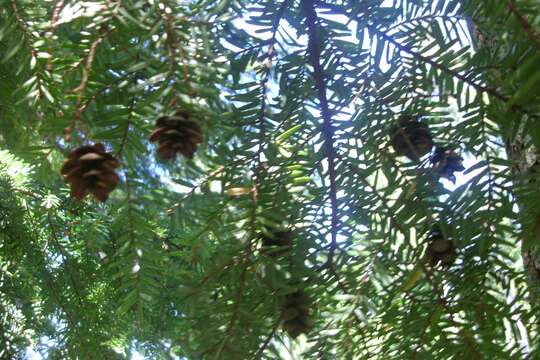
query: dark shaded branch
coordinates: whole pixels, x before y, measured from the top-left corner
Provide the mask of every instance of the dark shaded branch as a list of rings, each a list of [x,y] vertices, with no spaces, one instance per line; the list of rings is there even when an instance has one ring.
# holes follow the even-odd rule
[[[313,68],[313,76],[319,99],[323,120],[322,133],[324,140],[325,156],[328,160],[329,188],[329,193],[331,205],[331,246],[329,252],[328,263],[332,268],[333,260],[333,256],[337,247],[337,232],[338,218],[337,214],[338,210],[337,195],[336,173],[335,166],[336,161],[335,150],[333,146],[334,138],[334,129],[332,123],[332,118],[328,103],[324,75],[324,71],[321,65],[318,33],[319,33],[317,12],[315,10],[315,5],[313,0],[302,0],[301,4],[306,20],[308,28],[309,40],[308,47]]]
[[[536,33],[529,22],[527,20],[519,11],[514,1],[512,0],[507,0],[508,6],[511,12],[516,18],[521,26],[527,34],[528,37],[531,42],[535,46],[537,51],[540,52],[540,42]]]
[[[253,356],[252,360],[260,359],[262,355],[275,335],[275,334],[281,323],[283,315],[281,315],[275,322],[273,326],[271,331],[263,343],[259,348],[255,355]]]
[[[131,125],[133,114],[135,103],[135,96],[132,96],[130,103],[128,112],[129,112],[125,127],[121,141],[119,148],[117,152],[117,157],[121,157],[125,146]]]

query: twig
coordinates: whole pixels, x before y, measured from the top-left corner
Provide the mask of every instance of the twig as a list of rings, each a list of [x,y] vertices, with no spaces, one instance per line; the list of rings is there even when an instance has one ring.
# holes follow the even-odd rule
[[[116,79],[111,83],[104,86],[99,90],[97,91],[91,96],[82,104],[81,104],[80,108],[81,113],[85,111],[86,109],[91,103],[97,99],[97,97],[103,94],[108,90],[109,90],[115,85],[116,85],[127,78],[128,77],[135,73],[133,72],[129,72],[124,74]]]
[[[161,15],[165,22],[167,37],[166,44],[169,69],[168,77],[171,78],[176,74],[176,66],[177,62],[175,59],[175,52],[177,52],[182,67],[183,77],[183,81],[188,92],[192,96],[196,95],[191,86],[189,71],[186,62],[184,51],[174,30],[173,20],[168,12],[166,8],[162,8]],[[174,88],[171,103],[168,105],[175,107],[177,99],[176,88]]]
[[[53,55],[52,57],[54,47],[52,39],[55,31],[57,27],[58,20],[60,13],[61,10],[64,4],[64,0],[59,0],[55,5],[52,13],[51,22],[51,26],[50,26],[48,35],[50,38],[50,44],[49,51],[50,55],[51,55],[47,61],[46,68],[47,71],[52,71],[53,67],[52,62]]]
[[[66,269],[72,285],[75,294],[81,308],[83,308],[83,304],[82,297],[78,288],[74,277],[72,271],[70,271],[70,263],[69,265],[70,255],[65,252],[59,241],[59,238],[52,220],[52,218],[49,210],[47,213],[47,221],[49,225],[51,232],[51,237],[61,255],[64,257]]]
[[[379,30],[375,29],[373,30],[378,33],[382,39],[394,45],[397,49],[410,55],[432,66],[437,69],[449,74],[454,77],[466,83],[478,91],[488,94],[499,100],[506,102],[510,99],[507,96],[503,95],[496,90],[492,88],[487,87],[475,82],[462,74],[445,66],[445,65],[439,63],[415,51],[409,47],[400,43],[395,40],[389,35]]]
[[[31,197],[35,199],[36,200],[41,200],[41,196],[38,194],[28,190],[15,188],[13,190],[20,193]]]
[[[233,333],[234,326],[235,326],[240,314],[240,303],[242,299],[244,290],[245,289],[246,275],[248,267],[248,263],[252,248],[251,246],[252,242],[250,240],[248,246],[245,250],[243,264],[244,266],[240,275],[239,281],[239,285],[235,301],[233,307],[233,313],[229,322],[229,324],[225,332],[224,338],[220,345],[216,354],[215,359],[220,359],[224,349],[227,345]]]
[[[357,174],[363,184],[370,189],[372,194],[374,194],[376,198],[380,201],[386,212],[390,220],[390,224],[398,230],[405,236],[407,236],[404,228],[402,227],[393,214],[391,207],[388,205],[387,200],[383,198],[375,188],[374,186],[369,183],[359,169],[352,164],[347,160],[345,158],[346,165],[350,170]]]
[[[23,37],[26,42],[29,49],[32,57],[37,60],[37,51],[33,44],[31,34],[25,26],[25,23],[19,10],[16,1],[12,0],[11,3],[14,14],[18,24],[20,26]],[[38,92],[38,99],[42,99],[44,96],[42,88],[43,81],[39,71],[35,71],[36,85]]]
[[[512,13],[516,18],[526,33],[530,40],[536,48],[536,50],[540,52],[540,42],[534,30],[531,25],[523,15],[519,11],[514,1],[512,0],[507,0],[508,7]]]
[[[129,130],[131,126],[131,122],[133,115],[133,111],[135,103],[135,97],[133,94],[129,107],[129,112],[128,119],[127,119],[124,131],[119,148],[117,152],[117,157],[121,157],[126,143]]]
[[[283,315],[283,313],[277,320],[272,328],[271,332],[269,334],[256,353],[252,358],[252,360],[257,360],[264,352],[268,346],[273,337],[274,337],[277,330],[278,329],[282,319]]]
[[[323,69],[320,62],[320,55],[318,33],[319,33],[318,24],[318,18],[315,9],[315,5],[313,0],[302,0],[301,5],[305,15],[308,28],[309,38],[308,47],[310,52],[313,69],[313,75],[321,108],[321,112],[323,119],[323,124],[321,130],[324,140],[325,155],[328,161],[328,171],[330,184],[329,189],[329,193],[331,205],[331,245],[328,258],[328,264],[333,267],[333,257],[337,247],[338,215],[337,189],[335,163],[335,150],[333,146],[334,140],[334,129],[332,123],[332,118],[328,103]]]
[[[246,158],[241,158],[223,166],[221,166],[216,170],[212,172],[203,180],[198,184],[192,187],[188,192],[184,194],[181,199],[168,208],[167,214],[172,215],[175,209],[181,206],[182,202],[183,202],[188,198],[194,194],[196,190],[205,185],[211,180],[217,176],[233,166],[240,164],[246,160]]]
[[[105,27],[101,27],[99,31],[98,30],[98,35],[91,44],[88,55],[86,59],[82,77],[79,86],[73,90],[77,95],[76,110],[74,118],[74,122],[79,121],[82,111],[84,110],[82,105],[83,101],[84,94],[87,86],[93,63],[98,45],[103,41],[106,35],[109,31]]]

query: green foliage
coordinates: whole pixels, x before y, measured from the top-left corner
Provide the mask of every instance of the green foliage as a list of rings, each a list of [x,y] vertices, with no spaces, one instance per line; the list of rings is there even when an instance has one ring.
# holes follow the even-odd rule
[[[382,1],[303,0],[255,1],[54,1],[0,0],[0,145],[0,238],[0,358],[18,358],[31,348],[46,358],[127,359],[136,351],[150,359],[289,359],[522,359],[538,357],[538,280],[523,267],[539,258],[536,247],[540,234],[537,151],[540,146],[540,67],[540,7],[533,1],[404,0]],[[104,204],[72,199],[58,171],[69,152],[82,144],[101,142],[121,163],[121,182]],[[439,178],[427,155],[416,162],[396,155],[389,138],[399,115],[416,116],[428,126],[436,146],[452,148],[465,159],[466,172],[456,174],[457,186]],[[172,114],[181,107],[200,123],[205,137],[193,160],[160,161],[147,138],[159,116]],[[300,289],[309,299],[310,332],[293,339],[282,329],[284,301]],[[447,268],[432,266],[427,250],[435,225],[456,249],[457,259]],[[289,231],[291,243],[276,238]],[[265,238],[282,245],[268,248]],[[525,163],[516,154],[528,154]]]

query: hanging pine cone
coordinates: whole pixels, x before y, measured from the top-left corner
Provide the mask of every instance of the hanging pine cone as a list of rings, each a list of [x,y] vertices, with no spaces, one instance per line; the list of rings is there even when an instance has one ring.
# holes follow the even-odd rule
[[[110,192],[119,184],[119,178],[115,171],[120,165],[119,163],[111,154],[107,153],[103,144],[98,143],[94,145],[85,145],[77,148],[70,153],[61,170],[61,174],[64,175],[65,181],[71,184],[71,195],[75,198],[81,200],[90,192],[97,200],[102,202],[106,201]]]
[[[452,265],[457,255],[453,244],[451,240],[446,239],[438,227],[434,227],[431,232],[427,253],[428,256],[432,265],[435,266],[439,264],[446,267]]]
[[[297,290],[296,292],[288,294],[285,300],[285,304],[282,315],[283,325],[284,330],[293,338],[295,338],[301,334],[307,334],[313,328],[313,322],[310,317],[310,300],[303,290]]]
[[[453,172],[460,172],[466,169],[463,165],[463,158],[454,151],[443,147],[437,147],[431,159],[431,163],[433,164],[433,170],[441,177],[446,178],[455,183],[456,179]]]
[[[391,128],[391,143],[394,149],[399,156],[405,156],[412,160],[418,161],[423,156],[430,152],[433,146],[433,142],[431,134],[427,125],[419,121],[417,117],[409,116],[401,116]]]
[[[281,256],[285,254],[289,251],[292,244],[292,230],[279,230],[262,235],[262,243],[263,251],[269,256],[273,257],[277,257]]]
[[[164,116],[157,119],[156,124],[156,128],[151,134],[149,138],[151,142],[159,141],[158,153],[161,158],[165,160],[175,159],[177,153],[180,153],[188,159],[192,159],[196,150],[198,144],[202,142],[202,132],[200,126],[196,121],[192,120],[190,114],[186,111],[182,110],[178,110],[174,116]]]

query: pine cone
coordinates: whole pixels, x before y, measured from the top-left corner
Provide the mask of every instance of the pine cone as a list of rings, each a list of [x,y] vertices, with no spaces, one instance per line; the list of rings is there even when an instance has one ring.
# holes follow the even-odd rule
[[[65,181],[71,184],[71,195],[75,198],[81,200],[90,192],[97,200],[102,202],[106,201],[110,192],[119,184],[119,178],[115,171],[120,165],[118,161],[110,154],[105,151],[105,147],[100,143],[93,145],[87,145],[79,147],[70,153],[61,170],[61,174],[64,175]]]
[[[152,142],[159,141],[158,153],[161,158],[165,160],[175,159],[176,153],[180,153],[188,159],[192,159],[196,150],[198,144],[202,142],[202,132],[200,126],[196,121],[192,120],[189,113],[183,110],[178,110],[174,116],[164,116],[157,119],[156,124],[156,128],[150,135],[149,140]]]
[[[263,251],[272,257],[278,257],[284,255],[290,248],[292,244],[292,230],[279,230],[271,233],[267,235],[266,234],[262,236],[262,243]]]
[[[296,292],[288,294],[285,300],[285,304],[282,315],[283,325],[284,330],[292,337],[295,338],[301,334],[307,334],[313,328],[313,322],[310,317],[310,301],[305,292],[301,290],[297,290]]]
[[[405,156],[412,160],[418,161],[423,156],[430,152],[433,146],[433,142],[431,134],[427,125],[419,121],[417,117],[407,116],[401,116],[392,127],[391,132],[391,143],[394,149],[399,156]]]
[[[460,172],[466,169],[463,165],[463,158],[454,151],[450,149],[438,147],[435,152],[431,159],[433,166],[433,170],[441,177],[446,178],[455,183],[456,179],[453,172]]]
[[[443,266],[447,267],[453,264],[457,255],[453,244],[451,240],[445,238],[439,228],[435,227],[431,232],[430,240],[427,251],[428,256],[432,265],[435,266],[439,264]]]

